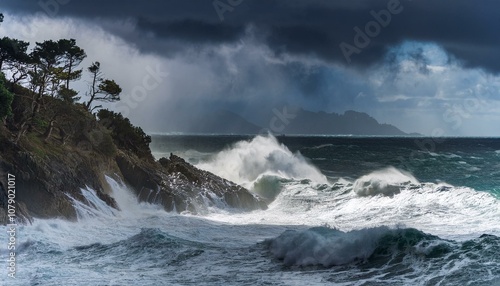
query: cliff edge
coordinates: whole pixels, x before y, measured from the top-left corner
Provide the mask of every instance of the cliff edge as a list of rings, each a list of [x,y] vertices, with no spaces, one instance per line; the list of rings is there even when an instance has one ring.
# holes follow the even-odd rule
[[[0,126],[0,224],[8,224],[8,180],[8,174],[15,175],[15,205],[18,222],[28,223],[34,218],[60,218],[75,220],[77,216],[73,203],[73,198],[89,206],[80,189],[89,188],[95,190],[98,197],[111,207],[118,208],[105,178],[105,174],[126,183],[134,190],[138,200],[162,205],[166,211],[201,213],[211,206],[228,207],[246,210],[262,209],[267,207],[264,201],[244,188],[208,172],[200,170],[174,155],[155,161],[149,148],[150,138],[141,129],[130,124],[129,120],[119,114],[106,110],[100,110],[96,116],[87,111],[83,105],[70,103],[51,97],[44,98],[44,108],[39,111],[28,128],[24,127],[30,108],[30,91],[16,85],[6,86],[14,95],[12,106],[12,113]]]

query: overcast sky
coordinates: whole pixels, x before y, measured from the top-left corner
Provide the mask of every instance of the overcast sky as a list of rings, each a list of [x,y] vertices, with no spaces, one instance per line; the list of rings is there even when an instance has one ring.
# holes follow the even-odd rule
[[[167,131],[163,128],[186,115],[194,115],[220,109],[231,110],[256,123],[265,125],[273,109],[281,109],[287,105],[296,105],[308,110],[344,113],[347,109],[366,112],[381,122],[393,124],[405,131],[427,134],[500,136],[500,2],[496,0],[362,0],[300,0],[151,0],[147,1],[47,0],[35,1],[1,0],[0,11],[6,16],[0,28],[0,34],[33,42],[48,39],[75,38],[88,55],[85,66],[98,59],[107,77],[115,79],[124,89],[123,100],[112,108],[125,114],[148,131]]]

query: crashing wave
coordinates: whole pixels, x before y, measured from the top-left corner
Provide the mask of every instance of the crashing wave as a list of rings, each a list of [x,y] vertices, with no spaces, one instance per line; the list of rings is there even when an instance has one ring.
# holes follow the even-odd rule
[[[317,183],[323,184],[327,183],[327,179],[318,169],[308,162],[299,152],[293,153],[284,145],[279,143],[276,138],[271,135],[265,136],[257,136],[249,141],[241,141],[236,143],[228,149],[220,152],[208,161],[197,165],[198,168],[209,171],[229,180],[243,185],[247,185],[253,182],[262,175],[271,175],[289,179],[309,179]]]
[[[364,263],[383,258],[388,261],[398,255],[404,256],[408,255],[422,256],[431,258],[442,256],[452,251],[453,242],[440,239],[439,237],[427,234],[415,229],[393,229],[383,226],[374,228],[369,228],[345,232],[324,227],[317,227],[302,231],[286,231],[277,238],[266,241],[267,246],[271,254],[276,258],[283,261],[284,265],[307,266],[317,266],[329,267],[343,265],[351,263]]]
[[[385,169],[376,171],[361,177],[354,182],[353,190],[357,195],[361,196],[388,195],[393,195],[399,193],[402,187],[412,184],[419,184],[418,180],[409,173],[392,167],[390,167]]]

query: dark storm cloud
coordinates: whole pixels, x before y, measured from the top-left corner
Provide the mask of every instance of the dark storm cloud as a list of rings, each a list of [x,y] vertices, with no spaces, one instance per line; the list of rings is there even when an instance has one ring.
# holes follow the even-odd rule
[[[160,47],[152,41],[171,40],[209,44],[216,43],[238,41],[244,33],[244,29],[249,25],[256,27],[255,33],[278,55],[288,54],[311,55],[330,62],[348,64],[339,46],[343,42],[354,46],[355,26],[364,30],[367,23],[373,20],[372,11],[378,12],[387,7],[391,0],[327,1],[315,0],[309,1],[287,0],[245,0],[239,1],[218,0],[220,4],[241,3],[224,12],[223,22],[213,5],[213,1],[203,0],[163,1],[157,0],[140,2],[128,0],[120,1],[100,1],[94,0],[82,1],[54,0],[28,1],[8,0],[1,4],[8,10],[15,12],[35,12],[46,11],[50,14],[60,16],[66,15],[94,19],[121,18],[126,17],[135,20],[140,34],[153,34],[156,38],[136,38],[138,46],[144,49]],[[500,2],[495,0],[470,1],[466,0],[401,0],[402,13],[392,15],[389,25],[381,28],[376,37],[370,39],[370,44],[351,56],[352,64],[359,66],[366,66],[381,60],[389,48],[405,40],[412,40],[437,43],[460,60],[464,65],[472,67],[481,67],[494,72],[500,72],[499,34],[500,20],[496,13],[500,8]]]
[[[140,19],[138,22],[138,28],[153,32],[157,36],[165,38],[172,38],[182,40],[189,42],[204,42],[208,43],[212,42],[216,43],[231,42],[240,38],[244,31],[244,26],[234,26],[230,25],[209,23],[196,20],[183,20],[174,22],[166,21],[150,21],[146,19]]]

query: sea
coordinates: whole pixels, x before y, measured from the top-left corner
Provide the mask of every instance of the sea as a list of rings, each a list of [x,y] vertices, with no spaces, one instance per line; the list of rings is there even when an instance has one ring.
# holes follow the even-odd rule
[[[1,285],[364,285],[500,285],[500,138],[437,138],[326,136],[274,136],[265,134],[256,136],[226,135],[153,135],[152,150],[156,158],[167,157],[172,153],[182,157],[193,165],[240,184],[269,201],[269,209],[246,212],[221,204],[200,208],[200,212],[168,213],[161,206],[138,202],[127,185],[110,177],[106,177],[120,210],[109,208],[89,187],[80,189],[87,201],[73,201],[78,213],[78,221],[71,222],[59,219],[35,219],[32,225],[17,226],[16,279],[7,276],[7,228],[2,226],[0,253],[3,261]]]

